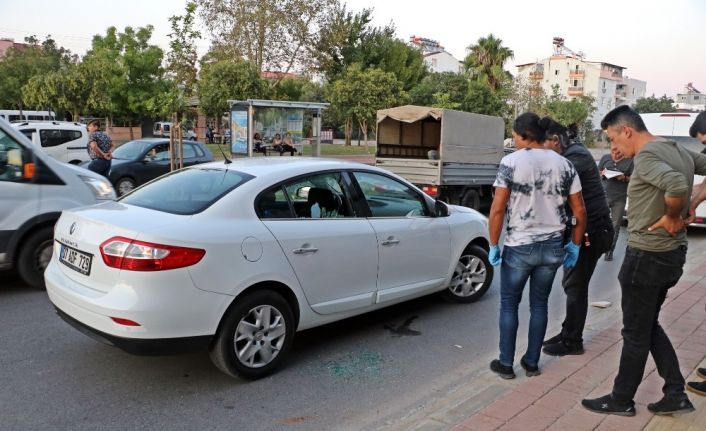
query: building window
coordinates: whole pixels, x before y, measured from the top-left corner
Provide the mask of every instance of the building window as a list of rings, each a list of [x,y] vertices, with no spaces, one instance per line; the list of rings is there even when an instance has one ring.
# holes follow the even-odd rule
[[[558,75],[559,74],[559,70],[557,70],[559,69],[555,70],[555,75]]]
[[[694,98],[695,102],[697,100],[700,100],[699,96],[697,95],[695,95]]]
[[[604,80],[602,83],[602,88],[605,89],[606,88],[606,84]]]
[[[432,67],[436,67],[437,65],[437,59],[435,58],[433,58],[431,59]]]
[[[573,81],[573,86],[576,87],[578,86],[578,81],[576,80]]]

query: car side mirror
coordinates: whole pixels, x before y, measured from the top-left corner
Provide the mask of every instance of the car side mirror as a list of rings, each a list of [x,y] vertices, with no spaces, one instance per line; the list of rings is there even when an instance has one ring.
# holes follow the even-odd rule
[[[445,217],[449,216],[449,210],[447,204],[442,201],[438,200],[435,200],[435,213],[436,217]]]

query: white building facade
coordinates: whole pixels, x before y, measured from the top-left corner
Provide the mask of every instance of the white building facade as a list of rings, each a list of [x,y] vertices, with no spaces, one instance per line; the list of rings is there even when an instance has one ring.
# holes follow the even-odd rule
[[[457,59],[440,45],[438,41],[417,36],[410,36],[410,44],[419,48],[422,52],[426,66],[430,72],[435,73],[451,72],[456,73],[462,72],[463,68],[463,63]]]
[[[539,84],[547,95],[552,95],[554,85],[558,86],[560,94],[570,99],[582,96],[594,96],[596,110],[591,119],[596,129],[600,129],[600,121],[608,112],[617,106],[626,105],[634,105],[637,99],[645,97],[646,82],[628,77],[623,75],[624,67],[608,63],[586,61],[579,55],[562,54],[553,56],[537,62],[518,65],[518,76],[524,78],[527,82]]]
[[[685,93],[677,94],[675,101],[676,109],[682,111],[706,111],[706,94],[702,93],[694,87],[692,83],[688,83],[685,88]]]

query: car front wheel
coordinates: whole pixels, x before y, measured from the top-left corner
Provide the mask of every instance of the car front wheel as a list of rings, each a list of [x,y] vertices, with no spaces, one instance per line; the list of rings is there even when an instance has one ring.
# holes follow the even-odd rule
[[[44,276],[44,272],[51,259],[53,251],[53,227],[45,227],[30,235],[24,242],[24,244],[19,253],[17,266],[19,274],[26,283],[36,288],[45,288]]]
[[[479,246],[475,245],[469,245],[462,253],[457,263],[449,286],[442,294],[444,298],[452,302],[469,303],[477,300],[484,295],[492,283],[493,275],[493,268],[489,261],[487,252]]]
[[[117,191],[119,196],[121,196],[133,190],[136,186],[135,181],[130,178],[124,177],[117,181],[116,186]]]
[[[282,296],[270,290],[261,290],[246,295],[233,306],[226,315],[210,351],[211,360],[221,371],[232,376],[237,376],[247,379],[259,379],[271,373],[282,363],[292,343],[295,330],[294,316],[290,306]]]

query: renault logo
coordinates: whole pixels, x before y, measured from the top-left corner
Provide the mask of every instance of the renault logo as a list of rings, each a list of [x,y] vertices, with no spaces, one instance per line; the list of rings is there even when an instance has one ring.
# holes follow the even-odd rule
[[[72,236],[75,231],[76,229],[76,222],[73,222],[70,227],[70,233]]]

